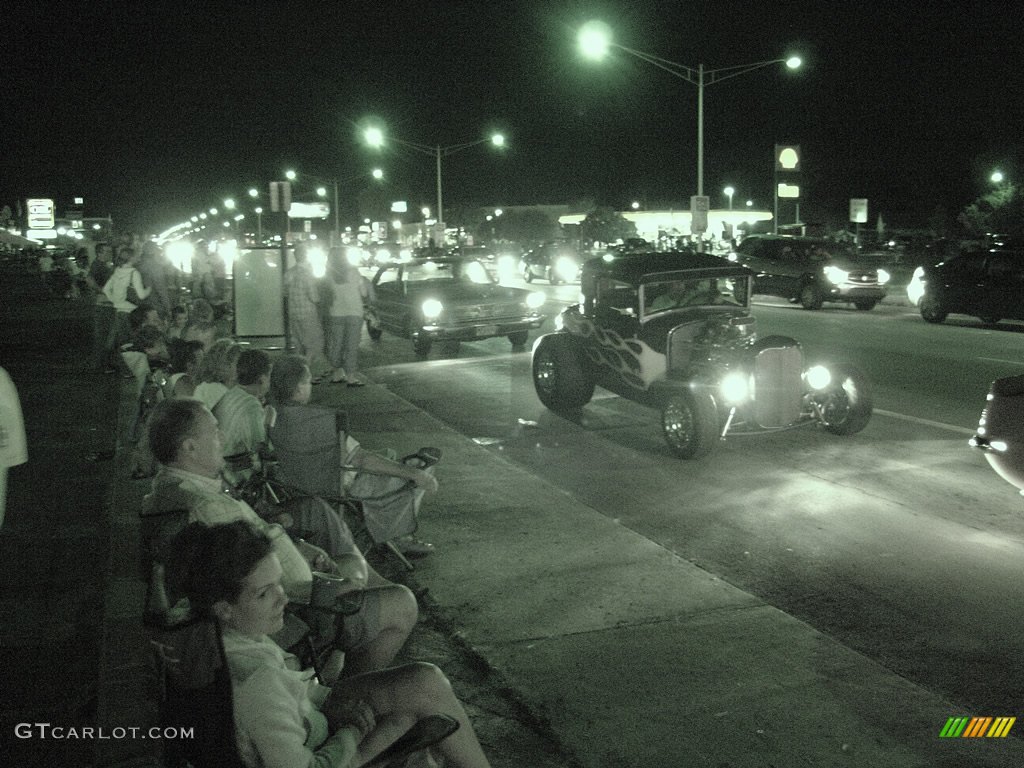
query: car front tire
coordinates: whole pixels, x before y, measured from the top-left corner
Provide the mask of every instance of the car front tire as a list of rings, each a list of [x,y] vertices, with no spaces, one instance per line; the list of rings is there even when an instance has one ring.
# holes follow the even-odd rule
[[[824,399],[820,402],[823,427],[831,433],[838,435],[851,435],[860,432],[867,424],[873,412],[873,400],[870,385],[865,375],[852,365],[836,365],[831,370],[833,381]]]
[[[523,278],[526,283],[532,283],[534,278],[534,277],[530,268],[526,267],[523,272]]]
[[[706,455],[712,451],[719,439],[718,428],[717,409],[710,394],[689,390],[671,394],[666,401],[662,411],[663,434],[669,447],[676,456],[683,459],[695,459]]]
[[[931,323],[942,323],[948,315],[948,313],[935,298],[926,294],[921,300],[920,305],[920,314],[925,321]]]
[[[812,284],[807,284],[801,290],[799,296],[799,300],[802,307],[807,310],[820,310],[823,304],[823,299],[820,292],[816,286]]]
[[[563,333],[546,335],[539,340],[533,352],[532,373],[536,394],[547,409],[557,412],[570,411],[581,408],[591,400],[595,386],[571,338]]]
[[[415,355],[420,359],[426,359],[428,356],[432,347],[432,340],[428,337],[418,335],[413,337],[413,347]]]

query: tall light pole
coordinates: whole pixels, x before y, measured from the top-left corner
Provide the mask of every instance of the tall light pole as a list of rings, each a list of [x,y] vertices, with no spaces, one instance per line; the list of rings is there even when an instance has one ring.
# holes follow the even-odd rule
[[[420,144],[391,137],[391,141],[422,153],[434,156],[436,173],[436,213],[435,244],[439,247],[443,246],[445,229],[443,215],[442,164],[442,157],[475,146],[489,142],[494,146],[499,148],[505,146],[505,140],[503,134],[495,133],[490,136],[474,141],[445,146]],[[382,129],[375,127],[369,127],[364,132],[364,140],[372,147],[382,147],[386,141]]]
[[[706,86],[729,79],[778,63],[784,63],[791,69],[797,69],[802,63],[800,57],[778,58],[747,64],[711,69],[705,69],[703,64],[691,67],[663,59],[613,42],[608,26],[600,22],[589,22],[579,31],[578,42],[584,56],[598,60],[604,57],[612,47],[628,53],[698,87],[697,122],[697,195],[703,196],[704,146],[704,90]]]
[[[726,186],[723,191],[728,199],[728,208],[731,212],[733,209],[733,196],[736,190],[731,186]]]
[[[328,184],[332,185],[333,197],[333,216],[334,224],[331,241],[333,245],[340,242],[339,203],[339,184],[363,177],[367,173],[362,173],[343,179],[330,179],[322,178],[304,171],[302,176],[307,177],[315,182]],[[375,180],[383,179],[383,170],[376,168],[369,172]],[[290,181],[295,181],[299,175],[293,170],[287,170],[285,176]],[[316,193],[322,197],[326,195],[326,189],[321,187]]]

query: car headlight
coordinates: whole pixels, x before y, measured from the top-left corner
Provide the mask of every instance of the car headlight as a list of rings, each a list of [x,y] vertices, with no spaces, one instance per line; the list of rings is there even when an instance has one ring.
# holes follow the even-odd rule
[[[568,257],[559,257],[555,264],[555,270],[560,277],[565,280],[572,280],[576,277],[578,269],[576,261]]]
[[[835,285],[839,285],[847,281],[849,276],[848,272],[832,265],[824,267],[824,273],[827,279]]]
[[[436,320],[443,311],[444,308],[442,303],[436,299],[426,299],[421,306],[421,309],[424,319],[429,320]]]
[[[738,404],[743,402],[750,398],[751,383],[748,375],[740,372],[733,372],[726,375],[722,380],[720,385],[720,389],[723,399],[727,402],[733,404]]]
[[[528,307],[532,309],[538,309],[546,302],[546,295],[542,292],[536,291],[538,292],[532,292],[526,297],[525,301]]]
[[[824,366],[817,365],[809,368],[805,374],[805,379],[809,387],[818,390],[822,390],[829,386],[831,379],[831,372]]]
[[[918,305],[925,292],[925,285],[924,272],[922,267],[918,266],[913,273],[912,277],[906,288],[908,298],[914,306]]]
[[[884,285],[891,279],[891,275],[886,270],[882,269],[877,269],[877,277],[879,284]]]

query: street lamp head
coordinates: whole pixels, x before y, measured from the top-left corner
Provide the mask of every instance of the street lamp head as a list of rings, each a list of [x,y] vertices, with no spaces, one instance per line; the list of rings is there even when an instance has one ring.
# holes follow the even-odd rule
[[[258,189],[254,188],[250,188],[248,191],[249,196],[253,198],[258,198],[259,194]]]
[[[364,139],[369,146],[374,147],[381,147],[384,143],[384,138],[383,131],[377,127],[370,127],[364,130]]]
[[[372,178],[379,180],[383,179],[384,174],[383,170],[379,168],[375,168],[372,172]]]
[[[1004,175],[1001,171],[997,170],[991,174],[990,179],[991,182],[997,184],[1002,183],[1005,179]]]
[[[295,171],[293,170],[287,170],[285,173],[285,177],[289,180],[295,180],[295,179],[297,175]]]
[[[795,69],[799,68],[802,64],[802,59],[798,56],[792,56],[786,59],[786,66],[790,69]]]
[[[731,186],[726,186],[723,191],[725,195],[731,198],[735,193],[735,189]]]
[[[590,21],[581,28],[578,34],[577,41],[581,52],[585,57],[595,60],[600,60],[606,55],[611,44],[611,31],[608,25],[600,21]]]
[[[321,186],[316,189],[316,194],[320,197],[326,197],[327,193],[327,191],[325,187]]]
[[[229,210],[233,210],[235,207],[235,202],[232,198],[224,199],[224,205],[225,209]]]
[[[496,133],[491,136],[491,143],[496,147],[501,147],[505,146],[505,138],[501,133]]]

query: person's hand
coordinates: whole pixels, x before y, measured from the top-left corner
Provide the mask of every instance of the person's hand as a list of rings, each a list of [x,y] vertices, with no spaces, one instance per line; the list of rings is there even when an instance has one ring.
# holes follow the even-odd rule
[[[359,732],[358,740],[362,741],[376,726],[375,714],[372,708],[364,699],[346,699],[335,703],[331,710],[332,729],[343,727],[353,727]]]
[[[432,474],[419,469],[414,479],[415,486],[426,491],[433,492],[437,490],[439,486],[436,477]]]

